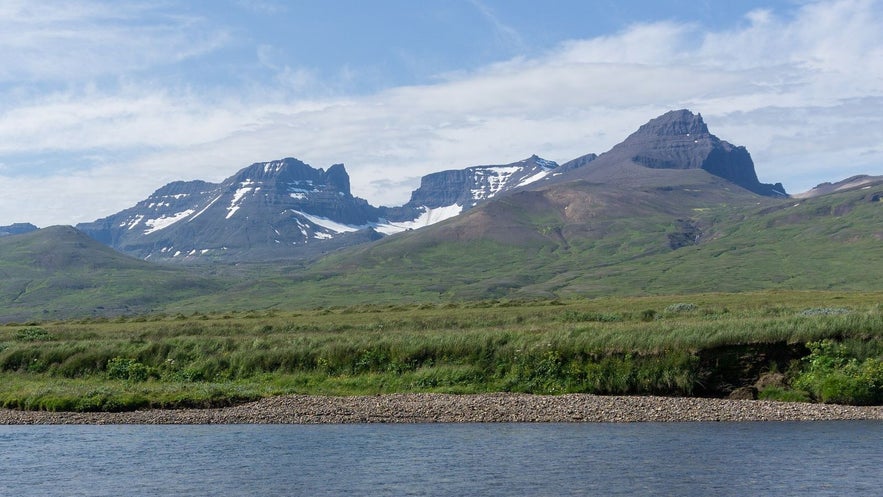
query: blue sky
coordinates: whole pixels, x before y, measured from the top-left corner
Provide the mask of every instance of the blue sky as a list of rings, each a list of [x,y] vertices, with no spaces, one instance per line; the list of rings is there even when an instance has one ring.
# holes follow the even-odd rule
[[[676,107],[701,112],[713,134],[750,150],[762,182],[782,182],[791,193],[860,173],[883,173],[883,0],[781,1],[608,1],[434,0],[320,1],[238,0],[193,1],[0,0],[0,225],[27,221],[42,226],[90,221],[129,207],[169,181],[196,179],[219,181],[251,163],[294,156],[318,168],[344,162],[352,178],[353,193],[379,206],[404,204],[422,175],[444,169],[513,162],[534,154],[561,162],[592,152],[604,152],[651,118]]]

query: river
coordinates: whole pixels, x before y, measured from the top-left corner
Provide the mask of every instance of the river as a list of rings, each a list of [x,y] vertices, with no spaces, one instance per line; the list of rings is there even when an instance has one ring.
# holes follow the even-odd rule
[[[643,496],[877,496],[883,487],[883,421],[828,421],[804,422],[581,424],[267,425],[216,425],[0,426],[0,494],[11,496],[344,496],[357,495],[433,496]]]

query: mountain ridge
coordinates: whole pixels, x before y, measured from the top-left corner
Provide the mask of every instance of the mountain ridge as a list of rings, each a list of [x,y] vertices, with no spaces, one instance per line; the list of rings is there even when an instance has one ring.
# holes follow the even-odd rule
[[[425,176],[407,204],[400,207],[376,207],[350,193],[349,177],[343,164],[335,164],[327,170],[314,168],[294,158],[253,164],[242,169],[220,184],[198,181],[178,181],[167,184],[133,207],[90,223],[82,223],[76,226],[94,238],[125,253],[144,259],[189,262],[313,258],[345,246],[372,241],[384,236],[436,223],[457,215],[497,195],[542,179],[558,168],[556,163],[534,156],[515,163],[498,166],[475,166],[461,170],[449,170]]]

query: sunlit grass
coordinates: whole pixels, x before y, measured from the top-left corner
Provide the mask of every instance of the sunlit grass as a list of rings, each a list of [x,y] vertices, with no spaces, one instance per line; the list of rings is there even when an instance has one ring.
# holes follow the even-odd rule
[[[848,345],[848,353],[860,359],[883,356],[883,295],[866,293],[776,292],[767,293],[527,302],[495,300],[455,304],[360,305],[286,312],[266,311],[164,315],[7,325],[0,327],[0,405],[24,409],[67,410],[119,410],[140,408],[223,405],[266,396],[293,393],[345,395],[402,392],[470,392],[511,391],[541,393],[588,392],[592,393],[692,395],[706,387],[703,383],[710,374],[709,354],[731,347],[802,344],[830,338]],[[788,363],[769,366],[787,368]]]

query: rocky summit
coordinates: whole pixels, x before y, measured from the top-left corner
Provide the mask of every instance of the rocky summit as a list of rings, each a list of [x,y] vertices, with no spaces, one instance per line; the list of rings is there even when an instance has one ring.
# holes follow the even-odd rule
[[[593,181],[620,184],[639,184],[644,181],[662,177],[664,181],[671,181],[672,175],[654,174],[650,170],[702,170],[733,183],[756,194],[777,197],[787,197],[782,183],[769,184],[761,183],[758,179],[752,159],[745,147],[733,145],[710,133],[701,115],[684,109],[668,112],[646,123],[620,143],[594,161],[593,166],[580,174]]]

